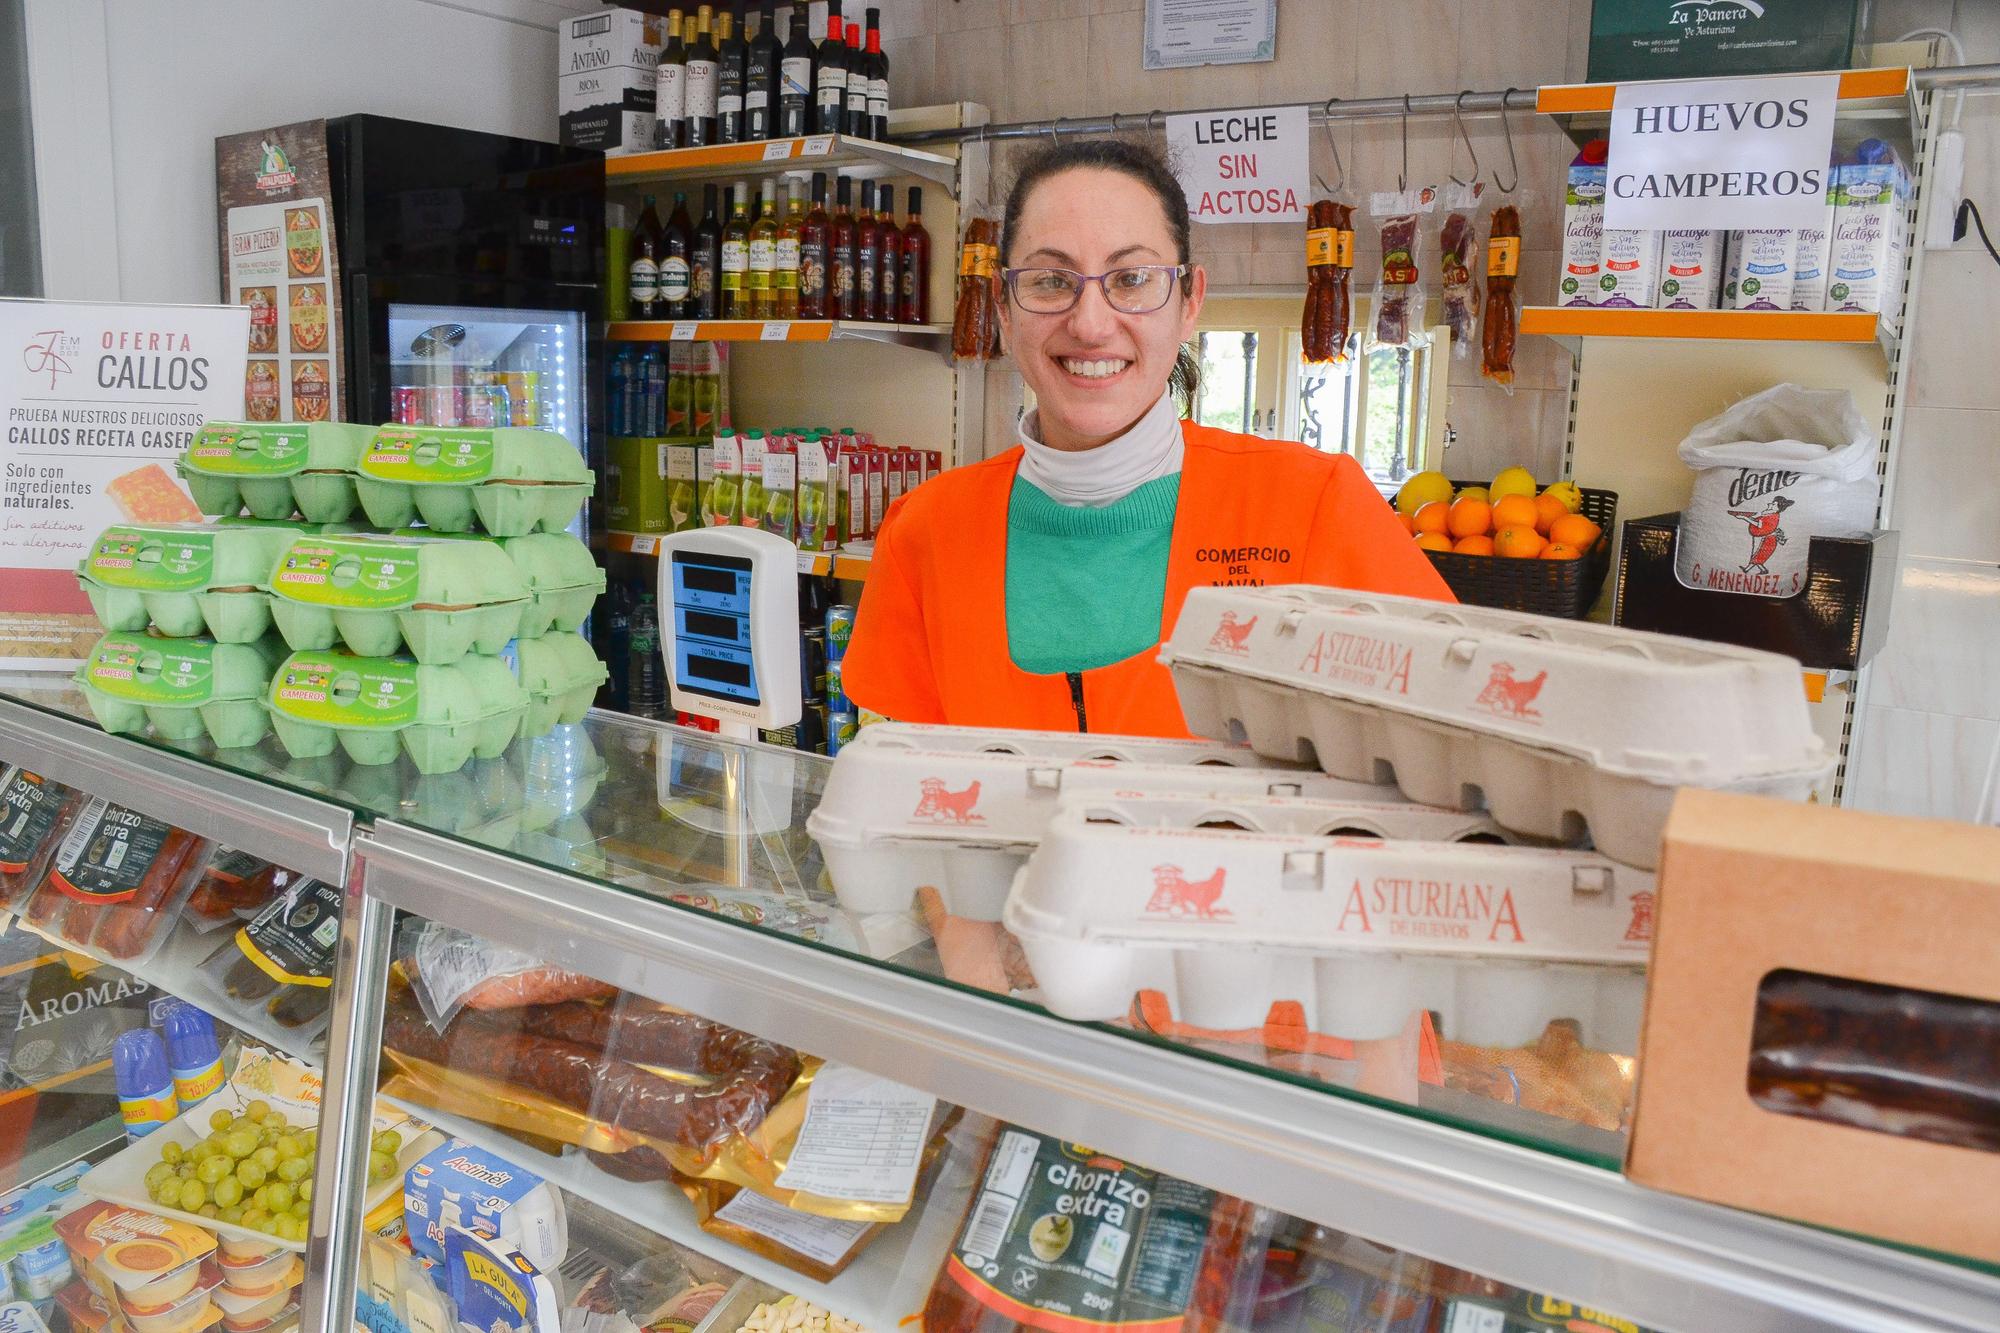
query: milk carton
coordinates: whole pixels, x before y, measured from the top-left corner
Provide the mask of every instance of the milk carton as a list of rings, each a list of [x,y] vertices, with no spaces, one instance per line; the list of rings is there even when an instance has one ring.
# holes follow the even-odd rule
[[[1822,218],[1814,225],[1797,229],[1797,243],[1794,260],[1794,283],[1790,310],[1818,312],[1826,309],[1832,234],[1834,198],[1832,183],[1833,169],[1829,167],[1829,183]]]
[[[1766,229],[1736,232],[1731,234],[1730,280],[1726,286],[1725,309],[1788,311],[1792,306],[1798,238],[1795,229]]]
[[[1598,278],[1598,306],[1620,308],[1653,307],[1657,293],[1662,249],[1662,232],[1648,230],[1606,229],[1602,231],[1602,270]]]
[[[1670,309],[1715,309],[1720,299],[1724,278],[1723,268],[1726,234],[1718,229],[1671,230],[1661,233],[1661,249],[1656,307]]]
[[[1911,181],[1893,149],[1879,140],[1866,140],[1834,170],[1831,252],[1826,310],[1897,315],[1900,309],[1905,220]]]
[[[1598,283],[1603,271],[1604,245],[1603,215],[1607,173],[1607,141],[1598,138],[1586,144],[1569,166],[1566,190],[1562,266],[1558,276],[1558,303],[1565,306],[1588,306],[1598,304]]]

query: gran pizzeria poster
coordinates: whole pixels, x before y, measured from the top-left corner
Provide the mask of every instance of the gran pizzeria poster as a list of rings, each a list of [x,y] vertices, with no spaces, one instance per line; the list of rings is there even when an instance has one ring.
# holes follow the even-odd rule
[[[243,411],[248,311],[240,307],[0,300],[0,419],[5,426],[0,485],[0,669],[66,670],[78,663],[99,631],[74,574],[98,533],[115,523],[196,521],[202,518],[175,473],[175,462],[205,418],[238,419]]]

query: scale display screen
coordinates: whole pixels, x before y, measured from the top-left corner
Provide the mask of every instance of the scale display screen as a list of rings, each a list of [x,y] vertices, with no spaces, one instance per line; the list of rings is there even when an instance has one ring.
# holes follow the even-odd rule
[[[751,561],[747,557],[679,550],[672,552],[672,597],[675,622],[674,684],[681,690],[754,707],[762,701],[757,688],[755,661],[750,649]]]

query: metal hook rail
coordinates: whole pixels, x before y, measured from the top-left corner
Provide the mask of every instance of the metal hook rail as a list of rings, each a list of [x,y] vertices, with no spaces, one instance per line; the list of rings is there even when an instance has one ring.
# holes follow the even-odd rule
[[[1471,115],[1499,115],[1510,110],[1536,110],[1539,89],[1509,89],[1495,91],[1404,95],[1277,104],[1305,107],[1311,124],[1415,117],[1428,118]],[[1036,138],[1061,133],[1076,135],[1119,133],[1136,127],[1129,122],[1140,121],[1155,128],[1163,112],[1155,111],[1016,122],[967,128],[930,130],[892,136],[895,142],[909,145],[975,139],[987,142]],[[1912,84],[1918,91],[1961,90],[1974,93],[2000,92],[2000,62],[1912,70]],[[1214,115],[1269,110],[1269,106],[1190,108],[1183,114]]]

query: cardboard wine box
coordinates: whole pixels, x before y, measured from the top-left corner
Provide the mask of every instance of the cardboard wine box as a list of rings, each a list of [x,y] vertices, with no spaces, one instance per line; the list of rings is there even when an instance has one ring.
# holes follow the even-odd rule
[[[1940,1252],[2000,1262],[2000,1128],[1990,1117],[2000,1073],[2000,829],[1688,789],[1679,794],[1664,833],[1653,950],[1626,1175],[1649,1187]]]

